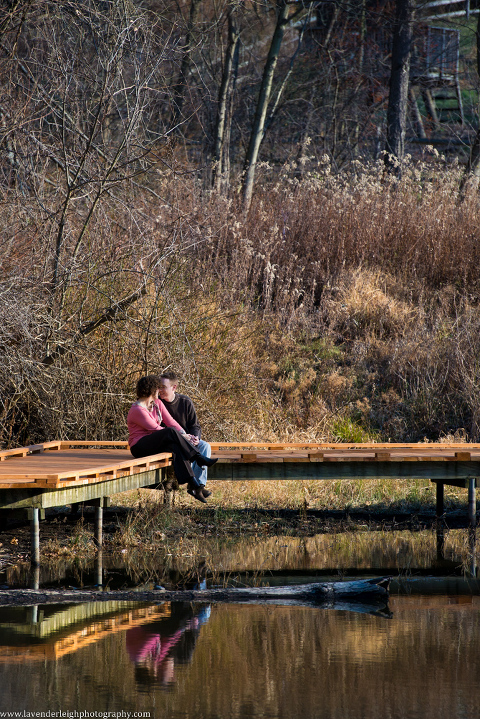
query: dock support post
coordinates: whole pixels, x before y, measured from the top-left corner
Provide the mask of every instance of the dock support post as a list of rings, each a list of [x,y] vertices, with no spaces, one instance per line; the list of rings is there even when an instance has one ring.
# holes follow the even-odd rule
[[[443,516],[444,512],[444,484],[440,482],[436,482],[436,517],[439,518]]]
[[[97,547],[102,547],[103,539],[103,507],[101,502],[99,502],[98,506],[95,506],[95,517],[94,538],[94,542]]]
[[[444,558],[445,534],[445,529],[442,523],[437,522],[436,535],[436,540],[437,560],[442,561]],[[440,482],[435,482],[436,486],[436,516],[437,520],[441,519],[444,514],[444,484]]]
[[[477,575],[476,547],[476,527],[469,527],[469,573],[471,577],[476,577]]]
[[[95,584],[98,589],[102,589],[103,585],[103,553],[101,547],[97,553],[95,561]]]
[[[40,565],[38,564],[32,564],[31,571],[31,588],[37,591],[40,587]]]
[[[40,539],[39,528],[40,524],[39,522],[40,516],[39,518],[40,513],[38,508],[33,508],[29,511],[31,523],[31,564],[35,566],[40,564]]]
[[[176,485],[177,489],[178,487],[177,481],[173,470],[173,466],[170,466],[162,471],[161,479],[158,480],[162,482],[164,492],[163,499],[163,503],[168,507],[172,507],[173,503],[174,489]],[[159,472],[163,470],[161,470],[157,470]]]
[[[469,524],[471,528],[476,528],[476,478],[469,478],[468,483],[468,514]]]
[[[445,557],[444,558],[445,538],[445,530],[443,526],[437,526],[436,533],[436,553],[438,561],[443,561]]]

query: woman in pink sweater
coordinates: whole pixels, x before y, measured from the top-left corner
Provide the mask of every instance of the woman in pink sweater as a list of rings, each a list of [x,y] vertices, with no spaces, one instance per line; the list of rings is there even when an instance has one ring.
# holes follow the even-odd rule
[[[184,430],[171,416],[161,402],[157,400],[157,408],[161,413],[161,420],[151,412],[158,397],[158,377],[151,375],[140,378],[137,384],[137,400],[130,409],[127,418],[130,451],[135,458],[157,454],[163,452],[171,452],[173,456],[173,468],[179,484],[188,483],[188,493],[200,502],[207,503],[202,491],[202,486],[195,477],[190,464],[194,459],[199,466],[212,466],[217,460],[202,456],[187,439]]]

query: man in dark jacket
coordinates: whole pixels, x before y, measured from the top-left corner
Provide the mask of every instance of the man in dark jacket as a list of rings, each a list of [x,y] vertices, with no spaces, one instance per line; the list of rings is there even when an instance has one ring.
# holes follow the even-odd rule
[[[191,442],[202,455],[209,457],[211,456],[211,448],[209,444],[201,439],[201,427],[198,421],[195,408],[192,401],[188,396],[176,392],[178,381],[178,377],[174,371],[166,371],[159,376],[159,397],[172,417],[182,426]],[[196,462],[192,462],[192,468],[195,476],[203,487],[203,493],[205,497],[211,496],[211,492],[205,489],[207,478],[207,468],[198,466]]]

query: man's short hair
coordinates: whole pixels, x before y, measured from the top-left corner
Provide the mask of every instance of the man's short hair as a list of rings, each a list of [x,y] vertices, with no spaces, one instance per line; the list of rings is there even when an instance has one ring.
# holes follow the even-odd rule
[[[170,381],[173,383],[177,383],[179,378],[177,374],[173,371],[169,370],[164,372],[159,376],[161,380],[162,379],[165,379]]]
[[[149,375],[140,378],[137,383],[136,390],[137,398],[139,399],[148,397],[154,394],[158,388],[158,377],[155,375]]]

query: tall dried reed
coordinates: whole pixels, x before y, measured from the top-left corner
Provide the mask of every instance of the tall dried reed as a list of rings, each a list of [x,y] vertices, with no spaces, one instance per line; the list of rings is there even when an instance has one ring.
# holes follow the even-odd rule
[[[459,167],[445,165],[441,158],[414,164],[406,161],[401,183],[385,178],[383,164],[365,165],[356,164],[344,173],[333,175],[327,160],[316,171],[300,179],[295,176],[295,168],[289,167],[273,185],[259,186],[247,217],[243,217],[235,204],[213,196],[204,208],[204,217],[208,217],[208,229],[197,246],[201,273],[207,260],[215,263],[214,272],[238,299],[247,295],[254,306],[274,311],[288,322],[289,317],[294,322],[299,310],[319,308],[324,293],[333,287],[345,270],[361,268],[375,270],[381,269],[407,284],[405,296],[418,295],[423,291],[450,285],[471,291],[479,285],[475,267],[479,256],[480,204],[476,195],[471,193],[461,204],[458,199]]]

